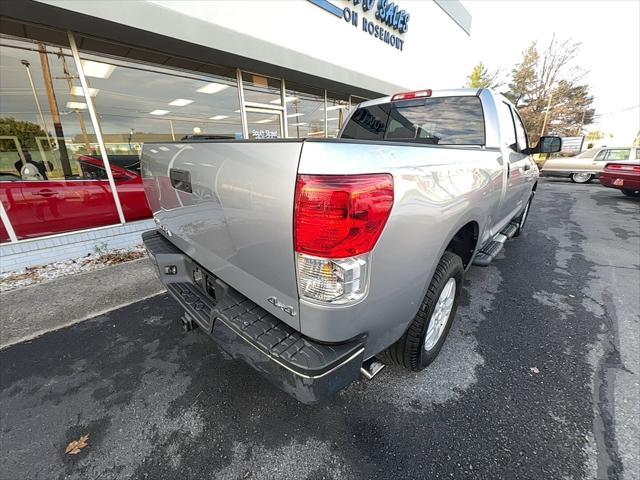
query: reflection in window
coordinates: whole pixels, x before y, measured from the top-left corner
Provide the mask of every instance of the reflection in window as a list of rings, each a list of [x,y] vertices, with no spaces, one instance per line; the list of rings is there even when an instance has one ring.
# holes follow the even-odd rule
[[[244,100],[246,104],[258,104],[266,106],[280,107],[282,105],[281,94],[281,80],[274,78],[250,73],[246,72],[242,72],[243,88]]]
[[[484,119],[480,100],[476,97],[447,97],[445,98],[432,98],[422,101],[424,105],[408,106],[403,106],[399,102],[396,107],[391,109],[385,135],[385,139],[399,140],[438,145],[484,145]],[[513,123],[509,109],[507,113],[513,131]],[[513,135],[513,142],[515,146],[515,129]]]
[[[84,71],[90,86],[101,126],[106,149],[113,162],[124,168],[128,160],[134,166],[144,142],[180,140],[186,136],[201,135],[217,138],[242,138],[242,131],[238,95],[235,79],[221,77],[206,78],[165,69],[153,68],[124,61],[99,58],[88,54],[82,54],[84,67],[91,67]]]
[[[629,158],[631,151],[630,149],[612,149],[607,152],[606,156],[606,160],[611,161],[615,161],[626,160]]]
[[[96,156],[97,146],[86,102],[69,48],[10,38],[3,35],[0,39],[0,198],[18,239],[24,239],[120,223],[113,195],[106,179],[106,172],[100,169],[101,161]],[[95,167],[89,172],[82,168],[79,158],[91,158]],[[150,215],[145,203],[134,202],[141,213],[136,219]],[[6,236],[1,234],[0,241],[7,241]]]
[[[434,98],[416,101],[389,103],[358,108],[351,117],[343,133],[343,138],[352,138],[376,140],[392,140],[441,145],[484,145],[484,120],[480,100],[476,97],[449,97],[447,98]]]
[[[293,138],[316,137],[324,137],[324,90],[310,87],[297,85],[293,83],[287,82],[286,99],[285,97],[288,132],[288,137]]]
[[[79,154],[92,152],[91,137],[94,133],[70,51],[65,48],[2,37],[0,45],[0,142],[0,174],[3,180],[21,180],[20,170],[27,162],[35,165],[40,177],[45,180],[70,178],[78,174],[73,159]]]
[[[328,92],[327,95],[327,105],[326,109],[327,119],[327,129],[326,136],[330,138],[337,137],[338,134],[344,123],[349,112],[349,101],[348,96],[342,96]]]

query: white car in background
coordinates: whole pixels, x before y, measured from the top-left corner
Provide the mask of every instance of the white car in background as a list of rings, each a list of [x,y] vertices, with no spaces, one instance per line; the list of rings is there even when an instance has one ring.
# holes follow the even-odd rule
[[[601,147],[603,148],[589,149],[574,157],[560,157],[547,160],[543,165],[540,172],[544,176],[556,176],[569,177],[574,183],[587,183],[597,176],[608,162],[615,162],[626,161],[640,158],[640,148],[626,147]]]

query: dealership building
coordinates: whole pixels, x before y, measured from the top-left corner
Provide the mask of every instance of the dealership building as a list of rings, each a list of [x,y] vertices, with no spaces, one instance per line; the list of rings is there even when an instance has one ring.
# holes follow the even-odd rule
[[[2,272],[86,255],[97,249],[124,248],[140,243],[140,232],[153,227],[139,174],[139,155],[145,141],[178,141],[190,135],[235,139],[335,137],[349,112],[364,100],[398,92],[424,88],[451,88],[450,77],[461,78],[470,67],[467,56],[472,16],[458,0],[295,0],[141,1],[106,0],[6,1],[0,5],[0,268]]]

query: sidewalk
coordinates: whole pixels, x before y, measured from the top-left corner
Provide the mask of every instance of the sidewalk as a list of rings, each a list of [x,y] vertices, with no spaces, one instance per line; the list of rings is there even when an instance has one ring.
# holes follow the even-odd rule
[[[66,276],[44,283],[0,294],[0,349],[10,345],[34,338],[49,331],[61,328],[114,309],[161,293],[165,290],[157,277],[154,265],[146,258],[75,275]]]

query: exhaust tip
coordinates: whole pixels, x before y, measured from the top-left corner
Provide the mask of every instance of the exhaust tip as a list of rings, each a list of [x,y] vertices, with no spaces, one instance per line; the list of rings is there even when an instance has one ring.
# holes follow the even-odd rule
[[[361,373],[366,379],[370,380],[380,372],[386,365],[374,357],[364,362],[361,368]]]

